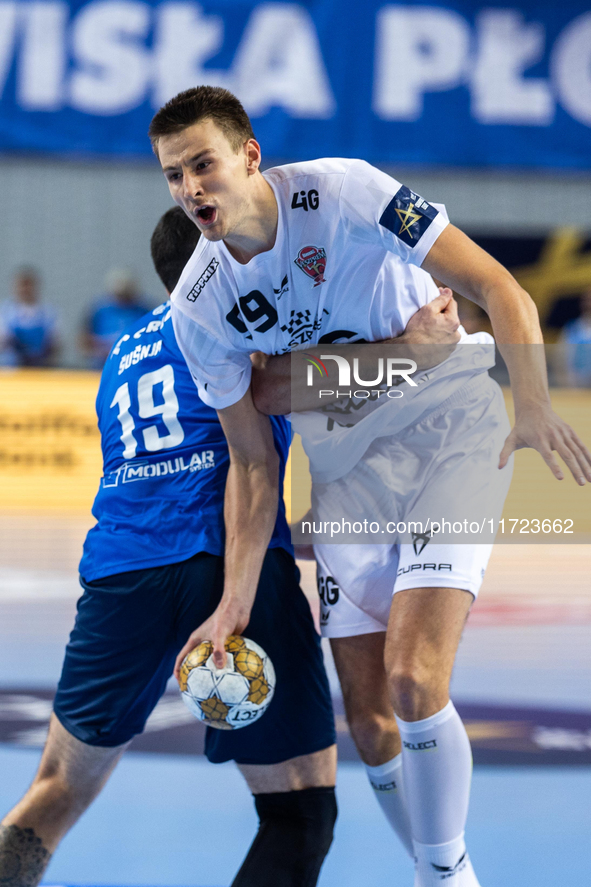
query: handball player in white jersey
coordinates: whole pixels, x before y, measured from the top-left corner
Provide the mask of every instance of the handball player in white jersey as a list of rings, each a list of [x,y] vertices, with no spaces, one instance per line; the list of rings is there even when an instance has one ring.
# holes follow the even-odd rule
[[[326,353],[326,344],[346,340],[387,341],[400,337],[415,312],[437,302],[437,288],[429,275],[485,308],[510,372],[516,411],[516,423],[503,444],[495,429],[496,462],[503,473],[513,450],[525,446],[537,448],[558,480],[564,476],[552,451],[558,451],[579,484],[591,479],[591,457],[575,433],[551,410],[542,349],[513,349],[510,345],[543,343],[535,304],[506,270],[447,221],[446,214],[382,172],[359,160],[318,160],[260,172],[261,153],[244,110],[236,98],[220,88],[199,87],[177,95],[154,116],[149,134],[174,198],[204,234],[172,297],[175,334],[205,403],[217,409],[229,444],[231,463],[226,490],[225,591],[215,614],[192,633],[178,659],[201,639],[212,639],[217,664],[224,663],[224,638],[246,627],[276,512],[278,471],[268,417],[255,408],[251,386],[251,352],[279,355],[304,347],[310,355]],[[386,598],[389,622],[383,612],[370,614],[376,623],[362,634],[336,638],[335,650],[352,728],[378,790],[385,788],[382,807],[417,861],[415,887],[445,883],[453,887],[478,886],[464,843],[471,767],[469,740],[448,695],[450,676],[463,625],[480,581],[468,563],[463,578],[436,585],[422,572],[416,584]],[[447,374],[448,360],[434,370],[442,390],[441,405],[454,396],[466,406],[487,394],[479,378],[487,375],[485,356],[465,371]],[[364,434],[368,450],[383,435],[398,436],[387,409],[371,420],[373,441]],[[434,426],[425,431],[437,440]]]

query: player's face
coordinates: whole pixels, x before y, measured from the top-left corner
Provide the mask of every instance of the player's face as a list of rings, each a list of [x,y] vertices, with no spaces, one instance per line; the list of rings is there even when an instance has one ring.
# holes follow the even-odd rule
[[[160,138],[158,144],[158,155],[174,201],[185,211],[208,240],[217,241],[224,239],[239,229],[241,221],[246,217],[249,203],[251,175],[258,170],[260,160],[260,150],[255,140],[249,140],[236,152],[223,131],[209,118],[190,126],[178,133]]]

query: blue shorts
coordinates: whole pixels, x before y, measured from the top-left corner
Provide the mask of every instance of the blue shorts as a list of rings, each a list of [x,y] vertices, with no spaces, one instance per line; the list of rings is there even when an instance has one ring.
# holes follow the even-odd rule
[[[55,714],[67,731],[86,744],[108,747],[121,745],[142,732],[146,721],[164,691],[178,654],[191,632],[207,619],[216,608],[223,590],[223,557],[202,553],[177,564],[123,573],[90,582],[81,581],[84,592],[78,603],[76,622],[69,641],[54,705]],[[236,731],[206,730],[205,754],[214,764],[232,760],[244,764],[272,764],[327,748],[336,741],[330,693],[320,645],[307,600],[299,586],[299,572],[291,555],[280,547],[267,551],[252,614],[245,635],[261,645],[273,662],[277,676],[276,691],[268,710],[256,723]]]

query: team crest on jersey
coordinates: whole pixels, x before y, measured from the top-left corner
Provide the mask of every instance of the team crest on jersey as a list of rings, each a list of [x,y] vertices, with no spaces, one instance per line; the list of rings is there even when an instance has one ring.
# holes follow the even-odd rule
[[[324,275],[327,261],[326,252],[323,247],[311,246],[305,246],[299,252],[294,262],[302,271],[314,280],[314,286],[318,286],[325,281]]]

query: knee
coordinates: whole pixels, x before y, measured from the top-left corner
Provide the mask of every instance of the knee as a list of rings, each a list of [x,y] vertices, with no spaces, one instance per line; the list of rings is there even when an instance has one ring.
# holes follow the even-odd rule
[[[334,788],[326,787],[317,787],[287,792],[255,794],[255,803],[260,823],[258,833],[242,866],[231,887],[276,887],[281,884],[287,887],[309,887],[316,884],[322,864],[332,842],[337,810]]]
[[[307,846],[310,858],[317,858],[320,863],[328,852],[333,841],[334,829],[337,817],[337,805],[334,787],[319,787],[319,788],[307,790],[312,792],[311,797],[305,801],[306,812],[302,815],[302,827],[304,838],[304,845]],[[311,809],[310,799],[315,809]]]
[[[39,774],[31,787],[31,791],[36,795],[46,810],[51,811],[51,815],[57,820],[67,818],[84,810],[94,798],[95,792],[92,787],[84,781],[73,781],[57,770],[56,772]]]
[[[444,705],[447,694],[447,688],[437,675],[417,664],[411,665],[394,665],[388,672],[388,678],[391,696],[395,712],[401,718],[408,721],[419,720],[429,716],[437,711]]]
[[[337,807],[334,787],[314,787],[301,790],[255,796],[255,803],[262,828],[274,833],[279,843],[283,843],[284,853],[294,852],[306,867],[318,865],[318,870],[332,843],[334,827],[337,816]]]
[[[393,713],[389,716],[375,712],[359,712],[352,715],[349,719],[349,727],[351,735],[363,761],[371,765],[379,758],[383,757],[382,752],[385,744],[389,744],[398,733]]]

